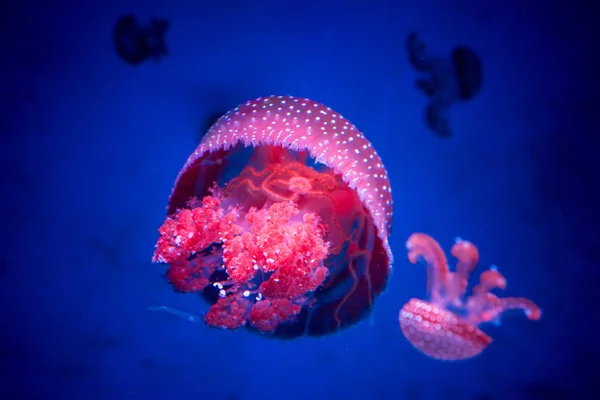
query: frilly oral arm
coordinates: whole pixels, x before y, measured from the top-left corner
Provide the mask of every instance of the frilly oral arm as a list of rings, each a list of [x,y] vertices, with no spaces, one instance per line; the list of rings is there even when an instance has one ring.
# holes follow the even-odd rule
[[[202,206],[190,209],[183,209],[166,219],[159,229],[160,237],[157,243],[152,262],[170,263],[186,259],[197,252],[207,248],[210,244],[221,241],[220,232],[222,225],[228,222],[228,218],[224,217],[225,212],[220,206],[220,199],[207,196],[202,199]]]
[[[245,220],[251,228],[241,235],[232,236],[223,242],[223,263],[234,285],[211,308],[204,318],[208,325],[234,329],[244,325],[249,321],[254,327],[263,332],[271,332],[281,324],[293,319],[301,309],[301,305],[306,301],[305,294],[315,290],[322,284],[329,271],[322,263],[328,254],[328,243],[324,241],[322,231],[319,227],[319,219],[314,213],[305,213],[302,217],[302,222],[294,222],[290,220],[299,214],[299,208],[292,202],[273,203],[268,209],[250,209],[245,216]],[[255,284],[253,279],[258,273],[271,275],[257,288],[249,290]],[[256,302],[251,302],[250,295],[255,296]]]

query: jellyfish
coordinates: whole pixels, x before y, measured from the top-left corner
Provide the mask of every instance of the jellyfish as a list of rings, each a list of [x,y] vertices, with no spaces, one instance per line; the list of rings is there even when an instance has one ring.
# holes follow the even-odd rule
[[[289,96],[269,96],[250,100],[220,117],[206,133],[179,173],[169,199],[165,221],[160,228],[152,261],[167,265],[166,277],[177,292],[197,295],[209,303],[209,309],[202,317],[166,306],[152,306],[151,310],[168,312],[193,322],[204,321],[208,326],[231,330],[242,328],[273,337],[292,338],[304,335],[319,336],[335,332],[358,323],[371,311],[376,297],[385,289],[391,271],[392,253],[388,241],[392,218],[392,199],[390,183],[382,160],[366,137],[348,120],[332,109],[311,99]]]
[[[412,33],[408,36],[407,45],[408,57],[411,64],[416,70],[424,74],[416,80],[416,86],[431,99],[425,110],[425,120],[427,125],[438,137],[447,138],[452,136],[449,120],[449,111],[453,104],[460,101],[469,101],[480,91],[483,81],[481,59],[473,50],[463,46],[458,46],[454,48],[449,57],[442,57],[430,55],[426,50],[426,46],[418,37],[417,33]]]
[[[540,320],[542,311],[531,299],[521,297],[500,297],[491,290],[504,290],[508,282],[494,265],[481,273],[479,283],[474,286],[470,295],[466,296],[469,277],[479,262],[479,252],[476,246],[469,241],[457,238],[450,252],[457,260],[455,271],[450,270],[445,254],[438,242],[432,236],[418,232],[411,235],[406,243],[409,261],[414,264],[424,261],[427,268],[427,289],[428,299],[411,298],[402,308],[399,313],[400,328],[407,340],[418,350],[429,357],[440,360],[465,360],[477,356],[492,343],[492,338],[480,329],[481,325],[489,322],[498,323],[505,312],[513,310],[521,310],[529,320]]]
[[[158,60],[168,53],[165,43],[164,36],[166,31],[169,27],[169,22],[165,19],[153,18],[148,25],[140,25],[133,15],[126,15],[119,18],[115,24],[113,34],[114,45],[117,52],[121,59],[131,65],[137,65],[150,58]]]

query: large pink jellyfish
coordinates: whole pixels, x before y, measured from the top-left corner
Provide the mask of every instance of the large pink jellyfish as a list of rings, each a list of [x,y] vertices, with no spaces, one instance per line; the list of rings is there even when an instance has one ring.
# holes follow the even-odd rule
[[[356,127],[338,113],[312,100],[287,96],[270,96],[249,101],[224,115],[211,127],[179,173],[169,201],[167,218],[162,226],[153,261],[170,264],[166,275],[177,291],[196,293],[207,299],[211,305],[203,320],[210,326],[231,329],[247,326],[257,331],[283,337],[325,334],[356,323],[371,310],[375,297],[384,290],[391,269],[392,255],[388,242],[392,218],[392,197],[387,172],[371,144]],[[187,314],[165,307],[160,308],[179,315]]]

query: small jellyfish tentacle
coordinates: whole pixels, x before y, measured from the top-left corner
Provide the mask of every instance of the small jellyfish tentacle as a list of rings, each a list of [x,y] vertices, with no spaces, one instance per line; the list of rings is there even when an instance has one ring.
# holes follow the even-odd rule
[[[182,318],[190,322],[194,322],[195,323],[200,322],[201,318],[199,316],[183,311],[167,306],[161,305],[163,306],[149,306],[148,309],[150,311],[163,311],[168,313]]]
[[[480,295],[485,295],[492,290],[497,289],[503,290],[506,288],[507,282],[504,276],[493,266],[491,269],[484,271],[480,274],[480,278],[479,283],[473,289],[473,295],[477,296]]]
[[[414,233],[409,238],[406,243],[409,261],[414,264],[418,263],[421,259],[425,261],[427,265],[427,292],[431,298],[431,303],[436,305],[445,306],[448,301],[446,294],[449,284],[452,279],[452,274],[449,270],[445,254],[438,242],[432,237],[423,233]]]
[[[469,241],[458,238],[457,237],[454,244],[451,249],[451,254],[457,259],[456,270],[456,274],[460,276],[461,279],[468,280],[470,275],[475,269],[479,261],[479,252],[477,247]]]
[[[488,322],[492,322],[499,323],[502,316],[505,312],[512,310],[522,310],[528,319],[533,320],[539,320],[541,317],[541,310],[534,302],[529,299],[521,297],[499,297],[491,293],[487,293],[483,296],[475,297],[471,297],[468,302],[468,315],[467,320],[471,323],[477,325]]]
[[[499,301],[499,299],[496,295],[487,292],[471,296],[467,299],[465,306],[466,312],[465,318],[471,325],[476,326],[488,322],[499,322],[500,317],[503,312],[503,308]]]
[[[476,246],[472,243],[457,237],[454,244],[451,249],[451,253],[457,260],[455,271],[452,276],[452,281],[449,290],[449,299],[455,307],[460,307],[462,304],[462,300],[467,288],[470,275],[477,266],[479,259],[479,252]]]
[[[539,320],[542,314],[541,309],[534,302],[529,299],[522,297],[506,297],[504,298],[498,298],[498,303],[503,312],[511,310],[522,310],[525,314],[528,319],[533,320]]]
[[[467,318],[472,324],[478,325],[485,322],[499,322],[500,317],[503,312],[503,308],[497,296],[491,293],[491,290],[497,289],[504,290],[507,284],[505,277],[499,272],[494,265],[490,269],[483,271],[480,275],[479,283],[473,287],[472,294],[468,299],[466,308],[468,309]]]

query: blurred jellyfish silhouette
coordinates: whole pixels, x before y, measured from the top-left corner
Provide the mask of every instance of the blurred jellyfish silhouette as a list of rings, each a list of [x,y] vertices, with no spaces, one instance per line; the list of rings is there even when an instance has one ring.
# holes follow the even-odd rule
[[[150,58],[157,60],[168,54],[164,37],[166,31],[169,27],[169,21],[165,19],[153,18],[148,25],[140,25],[133,15],[128,14],[121,17],[116,21],[113,34],[114,46],[121,59],[132,65],[137,65]]]
[[[483,81],[482,67],[480,57],[473,51],[466,47],[458,46],[454,48],[449,57],[433,56],[426,51],[426,46],[418,37],[417,33],[411,33],[407,40],[407,50],[410,63],[418,71],[425,74],[416,80],[416,86],[428,96],[431,100],[426,109],[425,119],[428,126],[438,137],[451,137],[452,133],[449,125],[449,111],[452,105],[458,101],[467,101],[471,99],[480,91]]]

